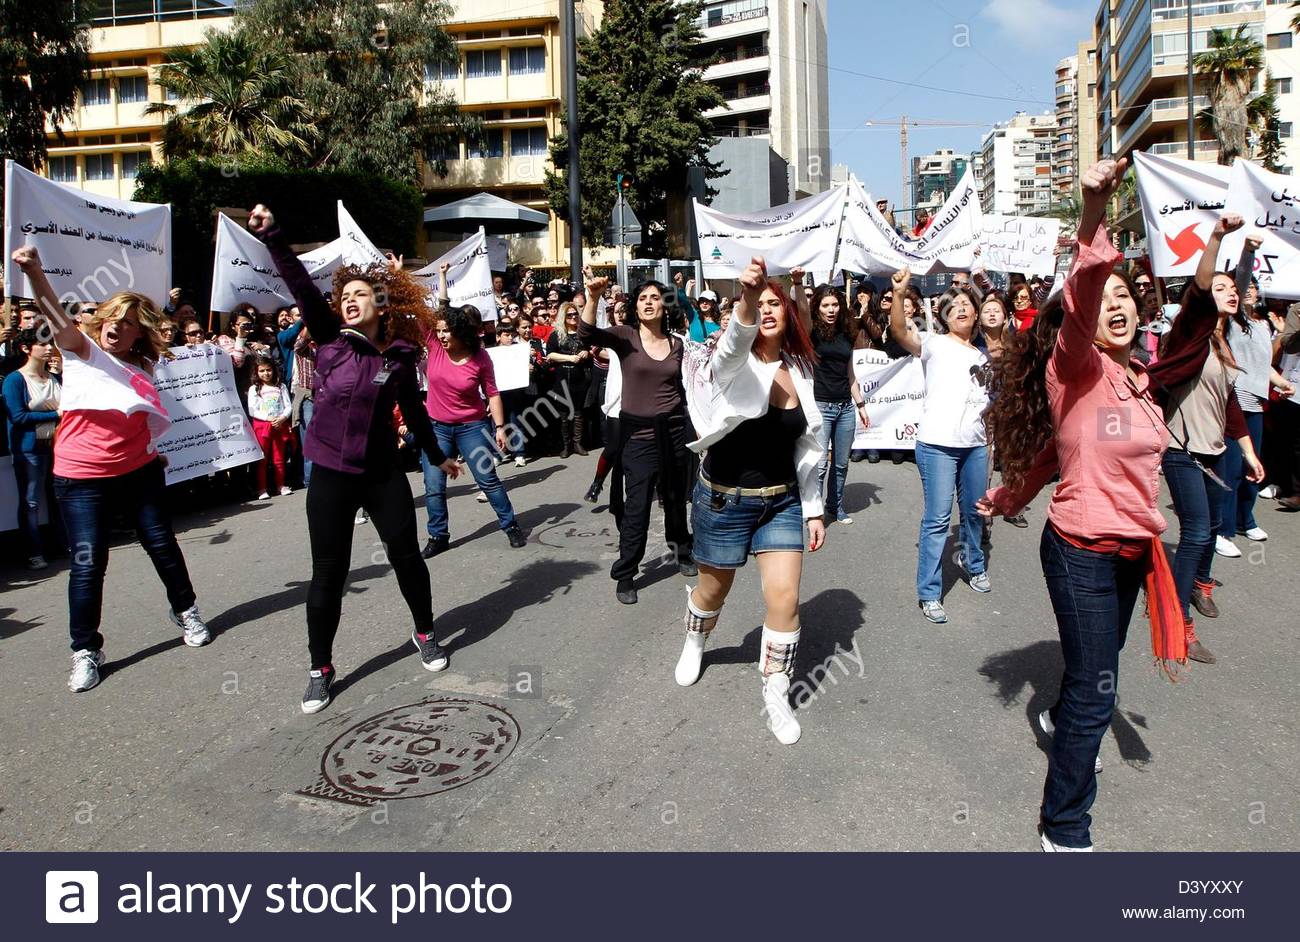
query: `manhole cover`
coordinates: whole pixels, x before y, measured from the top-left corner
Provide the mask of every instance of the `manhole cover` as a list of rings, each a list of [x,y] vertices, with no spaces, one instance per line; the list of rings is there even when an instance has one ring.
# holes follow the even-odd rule
[[[506,710],[491,704],[463,698],[439,698],[389,710],[350,728],[331,743],[321,761],[322,782],[299,793],[355,804],[424,797],[450,790],[489,774],[512,753],[521,733],[517,722]]]

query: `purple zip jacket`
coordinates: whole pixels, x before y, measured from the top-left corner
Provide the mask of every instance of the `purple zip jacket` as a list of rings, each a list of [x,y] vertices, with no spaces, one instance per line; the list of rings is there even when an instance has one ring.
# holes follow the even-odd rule
[[[360,333],[344,327],[289,246],[277,224],[260,236],[303,315],[303,320],[318,348],[313,389],[314,410],[304,443],[304,458],[334,471],[356,474],[397,460],[397,439],[391,423],[393,407],[399,405],[406,425],[433,465],[443,464],[447,457],[438,447],[418,384],[419,349],[401,338],[379,350]],[[375,382],[382,369],[389,372],[383,382]]]

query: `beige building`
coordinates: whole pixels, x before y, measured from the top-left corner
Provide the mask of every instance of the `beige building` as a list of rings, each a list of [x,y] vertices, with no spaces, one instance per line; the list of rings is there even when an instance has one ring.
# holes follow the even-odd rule
[[[981,205],[984,212],[1011,215],[1041,215],[1051,208],[1054,200],[1053,175],[1054,152],[1058,143],[1057,120],[1055,112],[1033,115],[1020,112],[1009,121],[998,124],[983,137],[980,149],[981,167],[979,176]]]

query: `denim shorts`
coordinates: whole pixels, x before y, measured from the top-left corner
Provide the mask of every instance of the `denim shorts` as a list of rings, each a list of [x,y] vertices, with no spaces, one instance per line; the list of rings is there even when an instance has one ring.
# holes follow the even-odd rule
[[[702,481],[697,480],[694,491],[692,520],[693,538],[693,557],[697,563],[720,569],[736,569],[744,566],[748,555],[778,551],[802,552],[804,548],[804,530],[801,501],[797,488],[777,497],[768,498],[725,495],[715,492]]]

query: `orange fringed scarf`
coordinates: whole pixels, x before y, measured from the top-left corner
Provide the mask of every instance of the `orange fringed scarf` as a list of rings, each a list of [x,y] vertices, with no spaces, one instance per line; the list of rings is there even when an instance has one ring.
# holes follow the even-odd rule
[[[1145,584],[1153,654],[1156,666],[1173,682],[1178,681],[1187,663],[1187,638],[1182,611],[1170,566],[1160,538],[1140,539],[1107,538],[1090,540],[1067,534],[1052,526],[1056,533],[1069,544],[1083,550],[1102,553],[1114,553],[1124,560],[1143,560],[1146,565]]]

